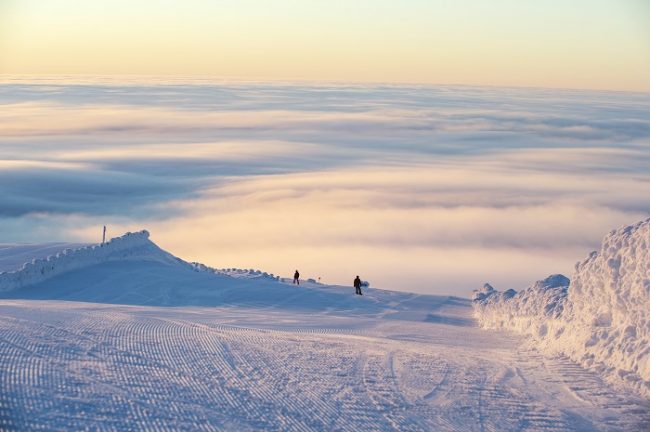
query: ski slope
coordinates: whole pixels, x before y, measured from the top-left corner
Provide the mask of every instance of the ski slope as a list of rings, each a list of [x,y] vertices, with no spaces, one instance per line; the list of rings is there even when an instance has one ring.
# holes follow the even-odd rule
[[[0,430],[164,430],[393,431],[637,431],[650,430],[650,401],[617,391],[594,373],[561,356],[544,357],[529,342],[514,334],[479,329],[474,319],[470,300],[366,289],[363,297],[353,295],[353,288],[304,283],[298,287],[248,271],[221,272],[185,262],[158,248],[143,231],[101,247],[87,247],[81,252],[69,252],[0,274],[6,289],[0,292]]]

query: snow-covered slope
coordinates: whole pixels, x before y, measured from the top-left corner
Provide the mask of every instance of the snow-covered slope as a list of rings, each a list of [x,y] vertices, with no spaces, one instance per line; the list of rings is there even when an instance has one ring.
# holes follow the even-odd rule
[[[149,240],[149,233],[144,230],[136,233],[127,233],[120,237],[115,238],[105,243],[73,249],[69,248],[44,258],[36,258],[26,263],[18,270],[0,273],[0,292],[13,290],[42,282],[57,276],[74,270],[81,269],[102,263],[116,261],[143,260],[172,263],[185,263],[159,248]]]
[[[554,275],[517,294],[512,289],[501,294],[488,285],[475,293],[475,312],[480,325],[486,328],[504,328],[531,335],[539,347],[551,353],[563,353],[587,367],[594,368],[610,380],[624,384],[646,397],[650,397],[650,219],[610,232],[604,239],[600,250],[592,253],[586,260],[577,264],[571,281],[560,275]]]
[[[76,243],[52,242],[54,243],[36,244],[0,244],[0,272],[5,272],[18,270],[27,262],[37,259],[44,259],[51,255],[55,255],[60,252],[66,249],[75,249],[88,245],[81,243]]]
[[[581,369],[565,358],[546,358],[521,343],[520,337],[502,332],[485,332],[476,326],[468,300],[365,288],[363,296],[356,296],[352,287],[329,286],[307,280],[297,287],[257,270],[217,270],[175,258],[152,243],[145,231],[113,240],[108,245],[83,248],[31,264],[18,272],[2,274],[13,284],[0,293],[0,430],[166,430],[409,431],[497,430],[502,431],[612,431],[647,430],[650,425],[650,403],[608,387],[597,374]]]
[[[260,270],[252,269],[227,268],[219,269],[213,268],[197,262],[192,262],[191,265],[198,271],[206,272],[216,274],[220,274],[230,276],[234,278],[253,279],[262,279],[279,280],[279,277],[267,272],[264,272]]]
[[[289,284],[280,283],[276,277],[266,272],[253,269],[215,269],[199,263],[189,263],[166,252],[150,240],[147,230],[116,237],[105,244],[65,250],[43,259],[35,259],[25,264],[17,271],[0,273],[0,297],[8,299],[61,300],[119,304],[159,306],[212,306],[227,305],[250,306],[271,306],[282,303],[284,308],[307,310],[330,308],[334,310],[355,310],[359,313],[374,313],[383,307],[375,297],[368,297],[364,303],[350,302],[351,287],[335,287],[303,282],[300,290]],[[384,297],[389,298],[392,294],[387,293]]]

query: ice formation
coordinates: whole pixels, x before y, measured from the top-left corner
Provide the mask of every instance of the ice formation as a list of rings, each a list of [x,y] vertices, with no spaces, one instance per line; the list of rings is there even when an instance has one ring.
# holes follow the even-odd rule
[[[563,275],[554,275],[520,292],[512,290],[500,293],[488,284],[474,294],[475,315],[483,328],[508,329],[531,336],[542,350],[555,354],[564,354],[585,366],[599,371],[610,381],[624,384],[646,397],[650,397],[650,218],[635,225],[612,231],[604,238],[600,251],[591,253],[587,260],[577,263],[571,282]]]

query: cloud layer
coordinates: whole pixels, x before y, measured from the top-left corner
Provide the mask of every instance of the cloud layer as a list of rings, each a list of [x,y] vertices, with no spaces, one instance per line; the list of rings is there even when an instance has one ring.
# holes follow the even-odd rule
[[[595,246],[609,229],[648,216],[650,203],[650,103],[644,94],[457,87],[325,86],[250,84],[164,84],[156,85],[4,83],[0,89],[0,241],[96,240],[99,226],[107,223],[115,235],[126,229],[148,228],[159,243],[178,255],[216,266],[259,267],[282,275],[299,266],[303,274],[322,277],[329,282],[345,283],[358,272],[376,286],[435,293],[463,294],[486,280],[515,288],[553,272],[567,272]]]

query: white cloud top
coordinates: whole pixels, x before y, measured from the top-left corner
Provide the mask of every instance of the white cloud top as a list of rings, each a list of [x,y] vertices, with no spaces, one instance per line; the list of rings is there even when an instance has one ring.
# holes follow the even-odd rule
[[[575,261],[597,245],[602,231],[646,217],[650,209],[650,105],[645,94],[455,87],[327,86],[243,84],[186,84],[127,85],[94,83],[50,85],[6,82],[0,86],[0,237],[1,241],[94,240],[105,223],[116,233],[146,226],[161,245],[181,257],[220,267],[257,267],[282,275],[298,266],[303,274],[343,284],[359,273],[378,286],[432,293],[463,293],[490,279],[501,286],[518,288],[548,273],[568,272]]]

